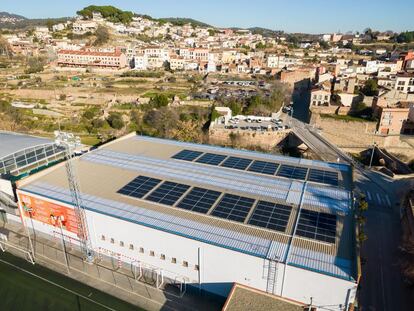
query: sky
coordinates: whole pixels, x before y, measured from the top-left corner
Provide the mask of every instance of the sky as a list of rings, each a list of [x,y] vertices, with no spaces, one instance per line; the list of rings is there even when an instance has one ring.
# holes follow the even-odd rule
[[[124,10],[129,10],[141,14],[147,14],[156,18],[165,17],[187,17],[196,19],[217,27],[239,27],[246,28],[255,26],[290,32],[320,33],[331,32],[361,31],[368,27],[381,31],[391,30],[396,31],[414,30],[414,0],[273,0],[109,0],[105,1],[71,0],[0,0],[0,11],[22,15],[29,18],[37,18],[75,16],[77,10],[92,4],[99,5],[112,5]]]

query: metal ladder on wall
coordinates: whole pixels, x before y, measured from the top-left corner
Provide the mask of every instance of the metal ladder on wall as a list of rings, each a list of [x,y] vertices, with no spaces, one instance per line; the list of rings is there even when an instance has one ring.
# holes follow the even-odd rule
[[[277,261],[275,260],[269,260],[268,270],[267,279],[267,286],[266,291],[271,294],[275,294],[274,293],[277,277],[277,271],[278,273],[277,265]]]

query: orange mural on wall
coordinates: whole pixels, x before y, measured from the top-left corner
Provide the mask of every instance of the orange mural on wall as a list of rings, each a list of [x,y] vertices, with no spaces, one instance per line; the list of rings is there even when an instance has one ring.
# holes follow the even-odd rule
[[[46,201],[29,195],[19,193],[18,196],[22,206],[22,210],[25,216],[44,223],[55,226],[59,226],[58,218],[62,219],[62,227],[67,230],[78,235],[78,223],[76,215],[74,209],[63,206]]]

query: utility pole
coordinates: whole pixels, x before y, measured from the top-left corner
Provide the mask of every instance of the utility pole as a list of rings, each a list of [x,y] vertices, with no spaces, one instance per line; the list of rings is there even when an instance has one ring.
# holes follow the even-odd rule
[[[308,311],[312,311],[313,301],[313,297],[310,297],[310,304],[308,310]]]
[[[27,226],[26,220],[26,216],[24,214],[22,210],[24,210],[29,213],[29,214],[31,218],[31,215],[32,209],[27,207],[23,204],[21,210],[23,225],[26,231],[28,237],[29,245],[33,259],[34,261],[35,257],[35,253],[33,244],[31,239],[29,230]],[[32,225],[33,227],[33,222]],[[34,231],[34,228],[33,229]]]
[[[62,245],[62,248],[65,261],[68,274],[70,274],[70,272],[68,260],[66,251],[66,247],[64,239],[63,229],[62,220],[63,216],[57,216],[56,219],[58,221],[60,229]],[[53,215],[52,217],[54,217]]]
[[[78,181],[73,164],[73,153],[75,148],[80,145],[80,138],[75,136],[71,133],[67,133],[59,131],[55,131],[56,145],[64,146],[67,160],[65,164],[72,202],[77,220],[78,232],[78,236],[80,240],[80,244],[81,250],[87,263],[93,263],[94,259],[94,252],[91,243],[84,206],[82,199]]]
[[[369,168],[373,167],[372,166],[373,159],[375,151],[376,146],[377,146],[376,142],[374,142],[372,149],[370,160]]]

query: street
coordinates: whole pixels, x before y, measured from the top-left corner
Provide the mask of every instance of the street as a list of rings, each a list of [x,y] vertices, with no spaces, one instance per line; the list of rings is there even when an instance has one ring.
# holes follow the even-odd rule
[[[413,187],[413,179],[394,180],[379,173],[365,169],[357,164],[354,168],[354,181],[355,189],[365,195],[369,207],[366,213],[366,223],[364,229],[367,239],[362,245],[361,255],[362,261],[362,275],[359,292],[359,305],[361,310],[378,311],[392,311],[396,310],[403,311],[413,310],[414,300],[414,289],[407,286],[402,279],[399,264],[400,259],[399,244],[401,231],[400,214],[400,203],[406,191]],[[339,158],[341,162],[355,163],[349,156],[331,144],[316,130],[309,125],[299,121],[307,121],[309,106],[305,97],[300,100],[296,98],[294,102],[294,115],[297,119],[292,119],[292,128],[299,138],[312,149],[318,153],[323,160],[336,162]]]

